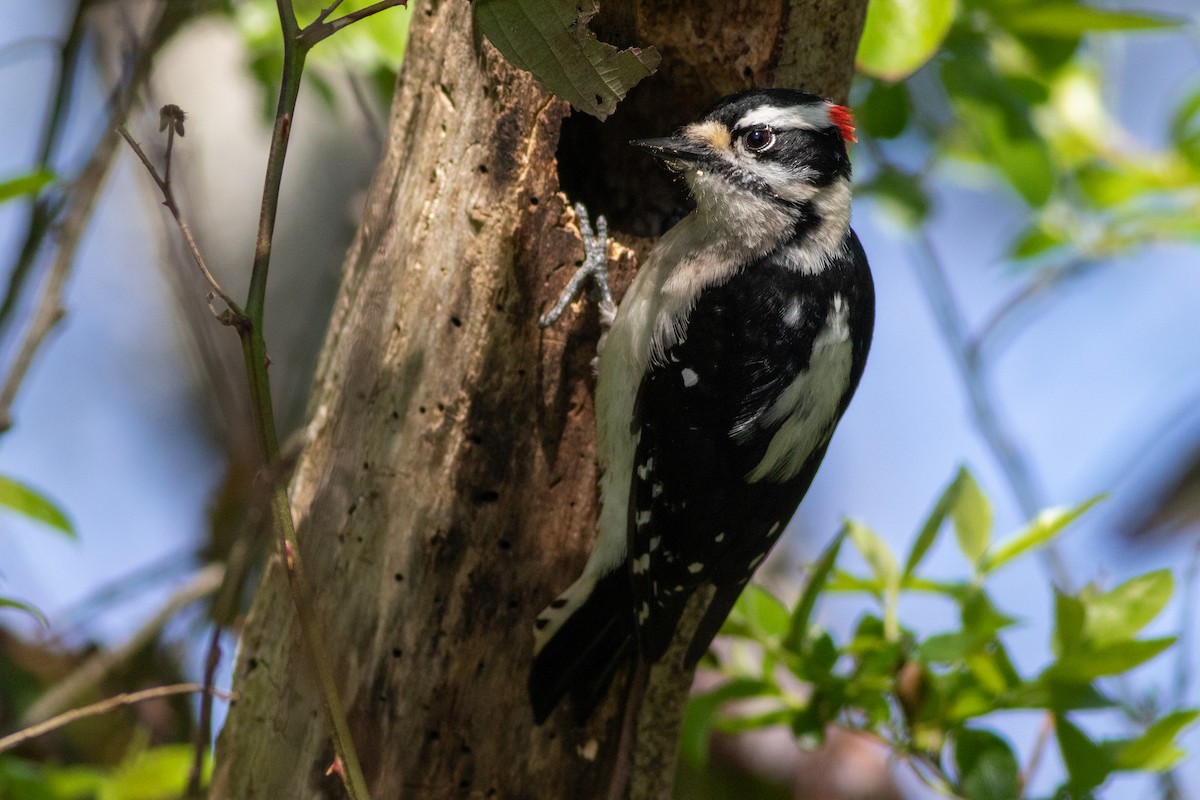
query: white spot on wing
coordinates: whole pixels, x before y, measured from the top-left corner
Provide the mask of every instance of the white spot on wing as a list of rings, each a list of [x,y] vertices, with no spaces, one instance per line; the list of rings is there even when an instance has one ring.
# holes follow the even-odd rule
[[[681,370],[681,377],[684,385],[687,389],[693,386],[698,382],[698,374],[693,370],[689,368],[685,368]]]
[[[693,574],[697,574],[703,570],[703,564],[700,562],[694,562],[688,565],[688,571]]]
[[[648,570],[650,563],[650,555],[647,553],[634,560],[631,565],[632,572],[636,574],[643,574]]]
[[[661,542],[661,537],[655,536],[650,538],[649,543],[649,552],[654,552],[659,546]]]
[[[643,480],[647,480],[653,468],[654,461],[653,457],[649,457],[646,462],[637,468],[638,477]]]
[[[648,524],[651,520],[651,511],[645,510],[637,513],[635,519],[635,524],[640,528]]]
[[[715,538],[715,542],[719,543],[724,541],[726,533],[722,532],[717,534]]]
[[[651,492],[652,498],[658,498],[662,493],[664,488],[662,482],[655,482],[652,486]]]

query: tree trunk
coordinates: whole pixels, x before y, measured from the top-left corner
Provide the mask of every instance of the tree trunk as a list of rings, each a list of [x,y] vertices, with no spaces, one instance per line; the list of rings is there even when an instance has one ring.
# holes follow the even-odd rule
[[[473,34],[468,2],[419,3],[385,150],[345,272],[310,401],[304,449],[291,488],[300,539],[363,765],[375,800],[402,798],[588,798],[605,796],[616,761],[621,716],[616,695],[582,728],[562,712],[535,727],[525,693],[535,615],[578,574],[592,541],[597,509],[590,366],[598,329],[591,310],[543,333],[535,323],[581,257],[580,239],[559,178],[570,196],[610,214],[618,231],[656,233],[678,202],[668,181],[622,146],[629,137],[665,134],[726,92],[769,78],[798,24],[829,58],[808,84],[836,97],[845,93],[865,3],[831,3],[821,16],[797,10],[813,0],[742,0],[738,2],[647,2],[602,12],[596,22],[610,42],[659,46],[664,69],[637,89],[604,126],[574,117],[563,127],[569,109]],[[334,756],[293,619],[295,613],[279,568],[270,566],[262,579],[244,632],[234,679],[236,698],[219,741],[212,798],[343,797],[338,778],[324,776]],[[631,277],[634,255],[620,247],[616,289]]]

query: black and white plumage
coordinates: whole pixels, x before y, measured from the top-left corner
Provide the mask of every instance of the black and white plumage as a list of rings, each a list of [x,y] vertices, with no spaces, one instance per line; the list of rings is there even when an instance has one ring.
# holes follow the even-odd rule
[[[728,97],[673,137],[636,142],[685,175],[697,207],[664,235],[637,274],[600,344],[596,397],[598,461],[602,470],[599,536],[583,575],[540,615],[535,624],[535,655],[529,686],[535,717],[542,722],[565,694],[571,694],[577,717],[586,718],[621,663],[637,651],[648,663],[663,657],[687,601],[698,587],[709,582],[718,588],[687,653],[692,663],[703,654],[750,577],[774,544],[807,490],[863,372],[873,328],[874,294],[867,259],[850,226],[850,166],[845,144],[854,134],[848,110],[799,90],[750,90]]]

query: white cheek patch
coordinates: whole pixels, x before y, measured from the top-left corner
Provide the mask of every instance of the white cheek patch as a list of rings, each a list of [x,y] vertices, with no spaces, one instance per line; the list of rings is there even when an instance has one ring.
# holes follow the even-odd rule
[[[829,114],[828,104],[782,107],[766,106],[754,109],[738,120],[734,127],[734,130],[759,125],[765,125],[778,130],[794,129],[819,130],[834,126]]]

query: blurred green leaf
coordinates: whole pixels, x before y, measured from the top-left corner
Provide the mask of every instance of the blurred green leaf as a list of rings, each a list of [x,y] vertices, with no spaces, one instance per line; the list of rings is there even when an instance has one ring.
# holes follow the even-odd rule
[[[1061,592],[1055,589],[1055,625],[1052,636],[1052,652],[1058,658],[1062,658],[1080,648],[1082,642],[1086,613],[1083,603],[1076,597]]]
[[[1174,114],[1170,126],[1170,136],[1176,148],[1184,158],[1188,160],[1194,167],[1200,168],[1200,87],[1182,102]]]
[[[1039,220],[1030,225],[1025,231],[1014,240],[1009,249],[1009,256],[1014,259],[1029,259],[1040,256],[1053,249],[1069,243],[1069,239],[1062,231],[1048,228]]]
[[[1116,644],[1076,650],[1050,665],[1043,673],[1044,678],[1051,681],[1076,682],[1088,682],[1101,677],[1121,674],[1157,656],[1176,642],[1176,636],[1144,640],[1126,640]]]
[[[1073,38],[1089,32],[1116,31],[1158,30],[1179,26],[1184,21],[1170,16],[1098,8],[1081,3],[1059,2],[1043,2],[1009,6],[997,19],[1005,27],[1017,33],[1047,37]]]
[[[854,111],[857,123],[860,129],[870,136],[877,139],[890,139],[899,136],[907,126],[910,114],[911,102],[907,86],[904,82],[892,83],[877,80],[872,82],[871,88],[863,102],[856,105]]]
[[[1092,596],[1085,593],[1083,597],[1086,613],[1085,635],[1094,645],[1104,645],[1130,639],[1140,631],[1160,613],[1169,601],[1174,591],[1174,577],[1169,569],[1163,569],[1131,579],[1108,592]]]
[[[476,24],[489,41],[514,65],[529,72],[557,96],[570,102],[574,108],[603,120],[609,116],[631,88],[656,70],[661,58],[654,48],[629,48],[622,50],[598,40],[587,25],[595,13],[595,3],[580,3],[575,0],[475,0],[473,7]]]
[[[177,797],[182,793],[185,787],[194,755],[194,748],[188,744],[172,744],[155,747],[139,752],[121,764],[113,772],[110,781],[100,792],[96,800],[160,800]]]
[[[1118,770],[1160,772],[1170,768],[1186,755],[1185,751],[1176,744],[1176,737],[1200,716],[1200,711],[1192,709],[1170,713],[1150,725],[1142,735],[1134,739],[1118,743],[1108,749],[1112,762]]]
[[[959,787],[965,800],[1010,800],[1020,795],[1020,782],[1017,762],[1011,748],[1003,738],[988,730],[964,728],[955,734],[955,762],[959,779]]]
[[[894,557],[886,543],[870,529],[861,523],[851,520],[845,523],[844,529],[848,534],[857,549],[881,583],[886,591],[891,587],[898,587],[900,574]]]
[[[990,504],[973,477],[968,471],[964,470],[961,474],[961,483],[951,510],[956,536],[961,550],[972,564],[978,564],[988,546],[992,524],[992,513]]]
[[[764,588],[756,584],[749,584],[737,600],[731,617],[734,622],[743,626],[759,641],[773,641],[779,639],[788,631],[791,617],[785,605]]]
[[[1060,533],[1067,526],[1103,499],[1103,496],[1097,496],[1075,506],[1051,508],[1040,512],[1028,526],[990,548],[980,561],[980,570],[985,573],[993,571],[1003,566],[1019,556],[1048,543]]]
[[[968,477],[966,470],[960,467],[955,477],[942,492],[928,516],[916,538],[906,561],[903,573],[904,578],[912,575],[928,551],[932,546],[950,511],[955,505],[963,483]]]
[[[857,187],[858,196],[869,196],[878,203],[882,212],[898,226],[908,229],[918,227],[924,222],[930,212],[930,201],[917,177],[892,168],[886,168],[880,170],[869,182]]]
[[[952,0],[873,0],[868,4],[866,19],[857,54],[857,66],[860,71],[873,77],[894,81],[907,77],[933,57],[947,33],[954,18],[955,4]]]
[[[1114,701],[1099,690],[1092,683],[1057,683],[1040,679],[1022,684],[1007,693],[1004,704],[1005,708],[1020,708],[1043,709],[1058,713],[1080,710],[1092,710],[1109,708],[1115,705]]]
[[[22,601],[17,600],[13,598],[0,596],[0,609],[7,608],[15,609],[23,612],[33,617],[45,628],[49,628],[49,621],[41,611],[35,607]]]
[[[56,176],[51,171],[42,169],[0,182],[0,204],[23,195],[35,194],[43,188],[56,180]]]
[[[1060,752],[1069,777],[1070,789],[1086,791],[1099,786],[1107,779],[1113,768],[1112,764],[1106,752],[1080,729],[1069,721],[1065,716],[1055,715],[1055,730]]]
[[[804,590],[791,617],[788,631],[783,647],[800,654],[804,649],[804,644],[807,639],[810,620],[818,597],[825,588],[847,533],[847,526],[844,525],[838,533],[814,563]]]
[[[733,678],[709,692],[694,694],[690,697],[685,712],[681,730],[680,751],[683,757],[692,764],[701,765],[707,763],[709,736],[717,713],[722,705],[729,701],[776,694],[775,687],[760,680],[744,678]]]
[[[77,537],[75,531],[67,517],[55,504],[43,495],[27,485],[6,477],[0,476],[0,505],[12,511],[28,518],[45,524],[73,538]]]

